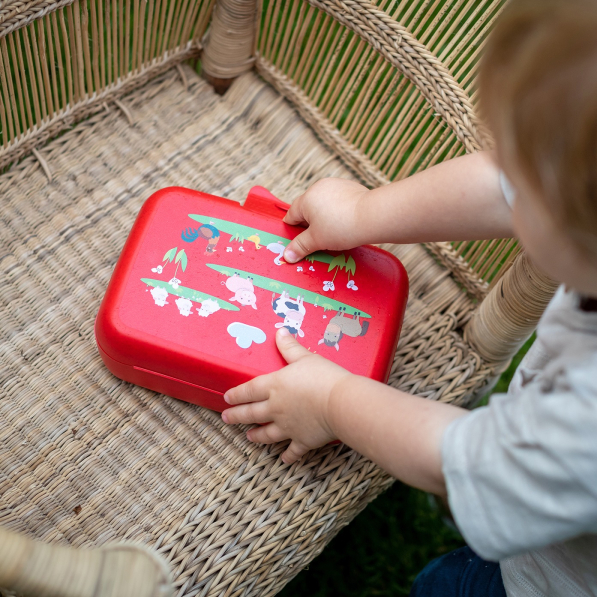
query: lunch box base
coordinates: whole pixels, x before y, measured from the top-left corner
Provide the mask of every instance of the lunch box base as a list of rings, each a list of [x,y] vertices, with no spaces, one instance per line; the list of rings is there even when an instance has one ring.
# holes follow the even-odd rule
[[[117,377],[123,380],[172,397],[220,412],[226,409],[229,405],[224,401],[222,393],[176,378],[140,367],[125,364],[115,360],[106,353],[98,343],[98,349],[103,360],[108,369]]]

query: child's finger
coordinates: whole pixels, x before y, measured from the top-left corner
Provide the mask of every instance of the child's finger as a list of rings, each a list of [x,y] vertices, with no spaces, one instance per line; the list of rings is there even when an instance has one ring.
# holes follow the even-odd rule
[[[282,461],[287,464],[291,464],[301,458],[305,454],[310,450],[307,447],[293,440],[286,450],[281,456]]]
[[[276,334],[276,343],[279,350],[287,363],[292,363],[305,356],[308,356],[312,354],[295,339],[286,328],[280,328]]]
[[[247,437],[251,442],[263,444],[270,444],[279,442],[288,439],[288,433],[283,430],[274,423],[270,423],[260,427],[252,429],[247,432]]]
[[[310,227],[308,229],[301,233],[291,241],[284,251],[284,260],[290,263],[294,263],[302,259],[309,254],[314,252],[319,249],[313,238]]]
[[[270,422],[272,419],[268,401],[265,401],[242,404],[226,410],[222,414],[222,420],[228,424],[249,424],[256,423],[261,424]]]
[[[298,225],[302,224],[307,223],[305,219],[304,215],[302,211],[302,207],[303,201],[302,201],[304,194],[295,199],[292,203],[289,208],[283,220],[286,223],[290,225]]]
[[[233,405],[241,404],[266,400],[269,396],[272,380],[271,375],[263,375],[229,390],[224,395],[224,399],[228,404]]]

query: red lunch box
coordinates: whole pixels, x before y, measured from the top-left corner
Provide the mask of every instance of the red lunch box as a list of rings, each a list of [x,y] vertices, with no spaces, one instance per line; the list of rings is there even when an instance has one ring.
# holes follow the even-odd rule
[[[282,222],[287,206],[262,187],[252,188],[244,205],[208,194],[175,186],[155,192],[143,205],[120,255],[96,318],[95,333],[99,351],[108,369],[117,377],[176,398],[221,411],[227,407],[222,395],[232,387],[286,365],[275,345],[275,331],[285,326],[302,345],[351,371],[379,381],[387,381],[399,335],[408,294],[408,279],[404,267],[392,254],[368,245],[343,252],[317,252],[297,264],[287,264],[283,258],[284,247],[303,229]]]

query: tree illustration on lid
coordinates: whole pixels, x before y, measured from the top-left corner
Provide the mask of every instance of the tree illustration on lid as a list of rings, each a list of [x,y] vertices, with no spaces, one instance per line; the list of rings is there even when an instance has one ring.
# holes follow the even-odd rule
[[[349,256],[346,262],[345,268],[345,272],[346,270],[348,277],[349,282],[351,278],[351,274],[353,277],[356,271],[356,264],[352,256]]]
[[[324,281],[323,291],[334,291],[335,289],[334,281],[339,270],[343,270],[347,273],[349,285],[351,284],[351,275],[354,276],[356,269],[356,264],[351,255],[347,259],[343,253],[332,258],[329,264],[328,272],[335,271],[331,281]]]
[[[334,257],[331,261],[328,268],[328,272],[334,270],[334,274],[332,279],[332,283],[334,281],[338,271],[346,267],[346,260],[344,254],[341,254]]]
[[[181,281],[176,277],[179,265],[184,273],[188,264],[188,259],[184,248],[177,252],[177,247],[173,247],[164,254],[163,261],[163,265],[159,265],[155,268],[152,268],[152,272],[161,274],[166,265],[164,264],[174,261],[176,264],[174,275],[168,283],[174,288],[178,288]]]
[[[178,253],[175,258],[176,263],[181,265],[183,272],[185,271],[188,263],[188,259],[184,249],[183,249],[178,252]],[[177,268],[178,270],[178,266],[177,264]],[[175,270],[175,274],[176,276],[176,272]]]
[[[164,263],[165,261],[172,262],[174,259],[176,255],[177,249],[177,247],[175,247],[166,252],[163,259]]]

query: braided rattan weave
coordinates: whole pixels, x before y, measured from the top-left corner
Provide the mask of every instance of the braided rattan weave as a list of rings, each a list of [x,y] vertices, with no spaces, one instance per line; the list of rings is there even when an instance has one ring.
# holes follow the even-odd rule
[[[224,594],[228,588],[249,588],[248,594],[271,594],[320,551],[333,534],[391,481],[378,468],[344,447],[329,447],[317,452],[299,466],[285,467],[277,457],[281,447],[265,448],[247,443],[242,428],[226,427],[217,414],[116,380],[105,368],[94,344],[93,320],[113,267],[140,205],[155,189],[176,184],[224,194],[240,201],[255,182],[267,185],[281,197],[293,197],[310,181],[326,175],[351,176],[348,170],[317,139],[284,100],[250,73],[238,81],[223,99],[187,68],[188,91],[184,90],[177,72],[166,75],[125,99],[136,125],[132,126],[118,109],[100,113],[48,145],[42,152],[54,179],[49,185],[35,157],[28,158],[1,179],[0,192],[3,198],[1,316],[0,351],[3,398],[0,404],[1,524],[46,540],[86,546],[122,538],[139,540],[157,548],[172,564],[181,594]],[[422,252],[417,255],[428,263],[421,277],[411,270],[415,292],[437,285],[444,286],[434,304],[412,296],[394,379],[399,386],[440,398],[450,387],[442,379],[479,385],[486,378],[479,361],[452,332],[468,308],[462,294],[448,277],[437,283],[430,271],[440,268]],[[451,295],[459,310],[451,311],[444,296]],[[409,248],[401,248],[408,267]]]
[[[94,345],[93,320],[125,238],[143,201],[156,189],[179,184],[241,201],[252,184],[262,184],[289,201],[320,177],[341,176],[380,185],[456,155],[479,149],[488,137],[475,115],[474,68],[483,41],[504,0],[380,3],[316,0],[218,0],[206,38],[213,3],[200,0],[95,0],[10,2],[0,1],[0,166],[12,165],[0,179],[0,526],[44,541],[79,547],[99,546],[117,540],[137,541],[154,549],[171,565],[176,595],[271,596],[318,554],[335,533],[393,480],[346,446],[328,446],[287,467],[278,458],[283,446],[260,447],[247,442],[243,428],[224,426],[217,414],[119,381],[105,369]],[[390,378],[391,385],[428,398],[468,405],[487,388],[534,326],[554,287],[507,239],[471,243],[389,246],[409,270],[411,289],[403,331]],[[0,585],[34,594],[61,594],[43,586],[44,570],[57,570],[45,549],[34,567],[30,564],[34,547],[2,531],[0,552],[20,555],[0,563]],[[202,58],[208,80],[225,82],[244,72],[221,97],[183,61],[197,57],[205,46]],[[164,587],[160,569],[135,553],[131,574],[156,573],[156,597]],[[129,594],[97,586],[84,593],[98,597]],[[75,553],[72,566],[89,561]],[[35,587],[24,576],[37,574]]]

